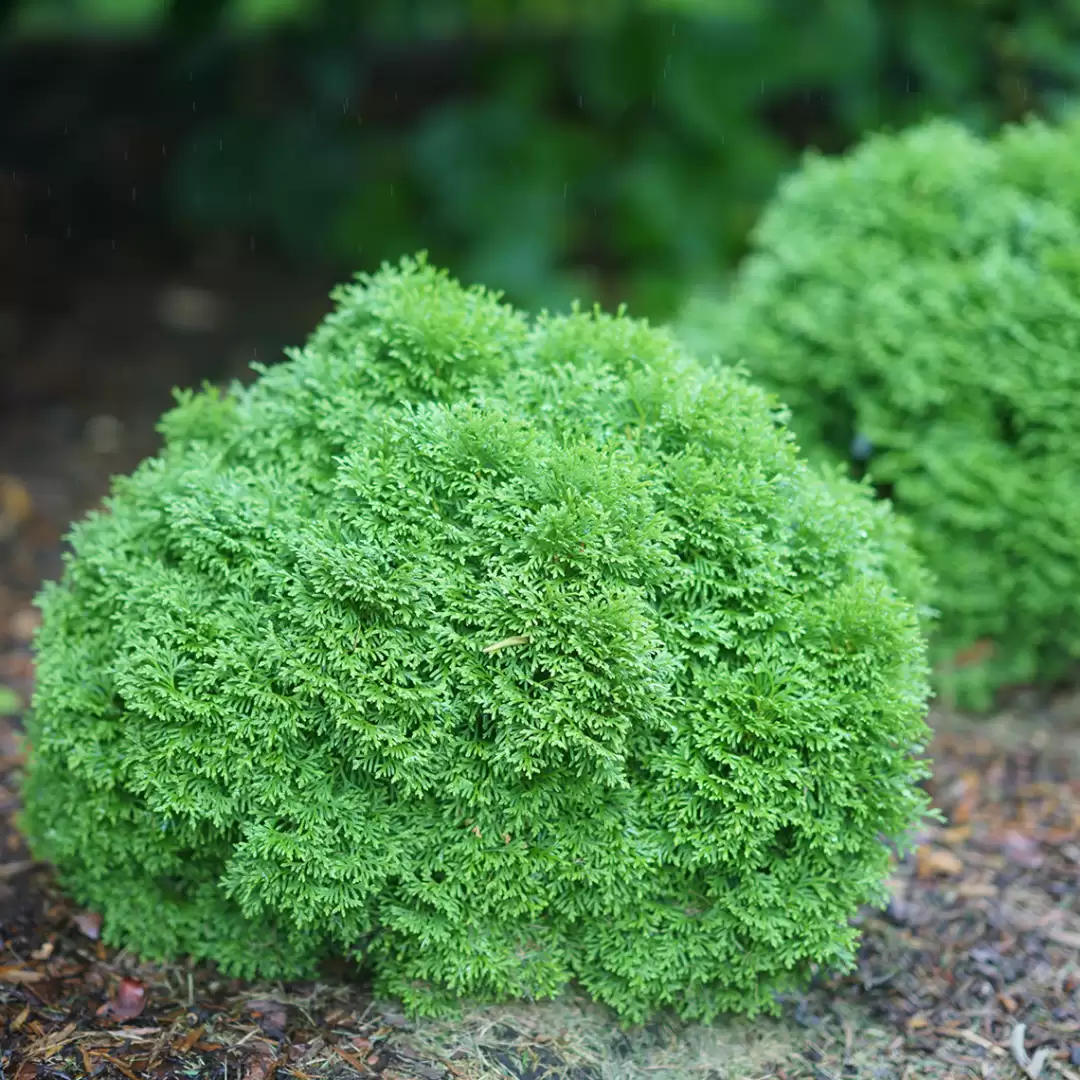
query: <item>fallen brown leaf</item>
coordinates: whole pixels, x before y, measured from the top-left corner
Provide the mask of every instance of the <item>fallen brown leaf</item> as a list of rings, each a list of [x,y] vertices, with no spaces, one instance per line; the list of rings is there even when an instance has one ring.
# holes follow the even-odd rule
[[[960,858],[948,849],[925,847],[918,848],[916,855],[917,873],[919,878],[924,879],[937,876],[957,876],[963,872],[964,866]]]
[[[960,789],[960,795],[949,817],[954,827],[962,826],[968,823],[979,802],[981,783],[979,774],[968,770],[959,777]]]
[[[205,1031],[205,1025],[200,1025],[188,1031],[175,1047],[177,1053],[182,1055],[188,1053],[196,1043],[198,1043]]]
[[[287,1020],[287,1014],[286,1007],[281,1003],[271,1000],[255,1000],[248,1003],[247,1012],[254,1017],[263,1031],[279,1037],[283,1035]]]
[[[121,1061],[108,1054],[102,1054],[102,1058],[110,1063],[115,1067],[129,1080],[140,1080],[140,1078],[126,1065]]]
[[[973,1031],[957,1029],[939,1028],[936,1033],[945,1037],[962,1039],[980,1047],[997,1056],[1007,1056],[1007,1052],[997,1044]]]
[[[272,1054],[260,1050],[249,1056],[243,1075],[243,1080],[268,1080],[277,1069],[278,1061]]]
[[[126,976],[119,983],[115,996],[104,1003],[97,1011],[96,1015],[100,1017],[111,1017],[121,1020],[133,1019],[141,1014],[146,1005],[146,987],[138,980]]]

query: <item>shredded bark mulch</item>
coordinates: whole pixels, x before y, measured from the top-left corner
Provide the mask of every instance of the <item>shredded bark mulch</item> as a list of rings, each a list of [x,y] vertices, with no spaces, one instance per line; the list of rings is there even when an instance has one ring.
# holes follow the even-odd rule
[[[1056,746],[1003,748],[988,738],[942,734],[935,748],[938,765],[930,790],[949,821],[927,831],[917,852],[896,869],[890,908],[861,915],[864,939],[855,973],[822,980],[788,1008],[791,1021],[805,1032],[805,1048],[795,1061],[775,1063],[775,1077],[905,1075],[892,1067],[903,1062],[910,1076],[951,1074],[917,1070],[943,1064],[960,1075],[1080,1078],[1080,781]],[[346,972],[321,983],[253,987],[194,966],[151,967],[101,944],[99,917],[73,908],[56,888],[48,867],[33,863],[14,824],[21,757],[17,736],[9,723],[0,742],[0,1071],[19,1080],[40,1076],[158,1077],[235,1076],[239,1078],[363,1076],[433,1079],[490,1075],[412,1045],[410,1019],[374,1002],[365,987]],[[533,1042],[532,1064],[512,1032],[501,1034],[504,1045],[486,1056],[510,1077],[601,1076],[601,1072],[575,1068],[549,1047]],[[859,1036],[868,1016],[893,1035],[877,1052],[883,1072],[867,1072]]]

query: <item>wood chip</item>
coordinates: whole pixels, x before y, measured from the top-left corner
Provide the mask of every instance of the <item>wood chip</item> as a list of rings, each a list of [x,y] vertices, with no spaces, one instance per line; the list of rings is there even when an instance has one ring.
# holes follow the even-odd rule
[[[990,898],[999,895],[1000,889],[991,883],[975,882],[960,882],[955,887],[955,892],[958,897],[968,899]]]
[[[160,1027],[124,1027],[104,1030],[101,1034],[124,1040],[148,1041],[160,1035],[161,1031]]]
[[[957,1038],[967,1041],[984,1049],[998,1056],[1008,1056],[1006,1051],[999,1045],[971,1030],[962,1029],[938,1028],[935,1033],[945,1038]]]
[[[205,1025],[199,1025],[186,1033],[176,1046],[176,1052],[179,1054],[187,1054],[197,1042],[198,1043],[205,1031]]]
[[[368,1075],[371,1071],[360,1058],[341,1047],[337,1047],[336,1052],[344,1061],[355,1069],[362,1075]]]
[[[15,984],[27,984],[38,983],[46,980],[48,976],[41,972],[28,969],[5,965],[0,965],[0,981]]]
[[[943,829],[937,838],[944,844],[951,846],[960,844],[970,838],[972,830],[970,825],[964,825]]]
[[[121,1061],[108,1054],[103,1054],[102,1058],[112,1064],[129,1080],[142,1080],[130,1068]]]
[[[1072,948],[1080,949],[1080,933],[1063,929],[1056,927],[1051,927],[1045,932],[1048,939],[1056,943]]]
[[[77,1023],[69,1023],[59,1031],[43,1037],[29,1047],[26,1051],[27,1056],[41,1055],[46,1056],[51,1056],[65,1044],[77,1030]]]

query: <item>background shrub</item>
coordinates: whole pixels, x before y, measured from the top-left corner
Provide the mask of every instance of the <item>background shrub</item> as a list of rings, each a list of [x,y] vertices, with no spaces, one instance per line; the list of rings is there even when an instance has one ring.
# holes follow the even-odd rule
[[[28,248],[50,241],[38,259],[46,293],[56,294],[56,267],[93,246],[95,274],[128,241],[161,250],[273,254],[301,268],[347,273],[422,246],[467,280],[499,280],[516,304],[565,309],[573,296],[630,304],[634,313],[669,318],[692,284],[726,277],[777,178],[806,146],[839,152],[867,131],[948,113],[985,132],[1034,110],[1051,113],[1078,87],[1080,13],[1068,0],[756,0],[592,0],[587,4],[533,0],[144,0],[9,0],[0,79],[0,197],[12,212],[0,216],[0,252],[6,237],[24,278]]]
[[[893,136],[876,136],[842,160],[812,157],[786,182],[754,234],[754,251],[729,294],[719,305],[698,301],[686,316],[686,335],[698,348],[745,362],[793,409],[794,426],[808,452],[845,459],[856,475],[865,471],[915,525],[917,543],[938,579],[936,602],[942,613],[933,645],[941,688],[968,706],[986,707],[996,686],[1058,678],[1080,654],[1080,505],[1075,496],[1080,459],[1080,129],[1075,121],[1054,130],[1038,122],[1012,128],[986,142],[955,123],[942,120]]]
[[[162,423],[166,449],[117,485],[107,508],[75,528],[65,579],[44,589],[25,821],[40,856],[54,860],[76,897],[103,913],[106,937],[154,958],[190,952],[243,975],[300,976],[333,952],[370,963],[380,991],[427,1009],[454,995],[545,997],[573,978],[632,1021],[667,1003],[689,1018],[772,1007],[774,992],[852,956],[855,907],[881,895],[890,841],[900,841],[925,807],[914,750],[924,741],[925,669],[915,598],[924,590],[922,572],[891,513],[852,482],[802,464],[770,398],[727,367],[706,373],[669,335],[627,318],[580,312],[530,321],[482,289],[465,290],[420,260],[338,290],[336,308],[303,348],[245,389],[184,395]]]

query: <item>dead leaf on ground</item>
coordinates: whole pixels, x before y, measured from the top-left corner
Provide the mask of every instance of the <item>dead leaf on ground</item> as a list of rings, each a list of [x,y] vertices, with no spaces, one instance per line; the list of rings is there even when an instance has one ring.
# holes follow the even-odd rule
[[[248,1058],[243,1075],[243,1080],[267,1080],[276,1069],[278,1060],[268,1051],[264,1049],[259,1049]]]
[[[179,1042],[175,1048],[177,1053],[181,1055],[188,1053],[196,1043],[198,1043],[205,1031],[205,1025],[198,1025],[190,1030]]]
[[[923,879],[941,876],[958,876],[964,871],[964,865],[960,858],[953,852],[943,848],[921,847],[916,851],[917,873],[919,878]]]
[[[103,1054],[102,1058],[112,1064],[128,1080],[140,1080],[137,1074],[122,1061],[108,1054]]]
[[[969,823],[981,800],[981,784],[979,774],[970,771],[965,773],[960,777],[961,793],[948,817],[953,827],[962,827]]]
[[[1040,1048],[1033,1056],[1029,1056],[1025,1047],[1026,1026],[1021,1023],[1014,1026],[1010,1039],[1010,1047],[1015,1062],[1024,1072],[1030,1080],[1038,1080],[1041,1073],[1050,1055],[1049,1048]]]
[[[137,979],[126,977],[119,982],[115,996],[111,998],[98,1009],[96,1015],[100,1017],[109,1017],[121,1020],[130,1020],[140,1015],[145,1007],[147,994],[145,985]]]
[[[247,1012],[254,1017],[260,1027],[266,1034],[279,1038],[284,1035],[287,1019],[286,1006],[273,1000],[265,999],[250,1001],[247,1006]]]

